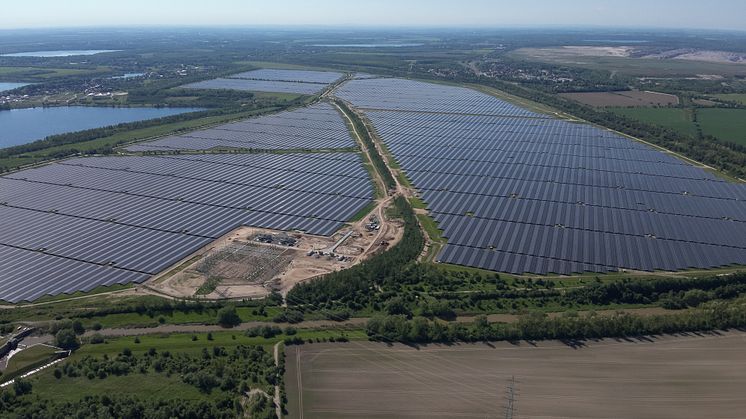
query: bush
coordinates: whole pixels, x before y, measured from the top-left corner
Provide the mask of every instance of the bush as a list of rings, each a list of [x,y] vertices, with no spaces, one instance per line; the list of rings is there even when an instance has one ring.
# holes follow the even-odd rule
[[[13,387],[16,396],[20,396],[22,395],[31,393],[33,387],[31,382],[21,378],[17,378],[14,382]]]
[[[95,334],[94,334],[90,337],[89,342],[92,344],[100,344],[105,343],[105,339],[104,338],[101,334],[97,333]]]
[[[68,329],[62,329],[57,332],[55,336],[56,347],[57,346],[64,349],[70,350],[74,350],[80,347],[80,343],[76,334],[72,328]]]
[[[77,320],[72,323],[72,328],[74,332],[78,335],[81,335],[85,333],[85,329],[81,321]]]
[[[234,327],[240,325],[241,320],[234,306],[227,306],[222,308],[218,311],[218,315],[217,320],[219,325],[223,327],[229,328]]]

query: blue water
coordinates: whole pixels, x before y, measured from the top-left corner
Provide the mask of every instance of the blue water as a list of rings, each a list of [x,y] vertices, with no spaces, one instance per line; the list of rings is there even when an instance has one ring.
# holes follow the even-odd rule
[[[28,85],[30,84],[28,83],[12,83],[0,82],[0,92],[11,90]]]
[[[411,47],[422,46],[422,43],[401,43],[397,44],[316,44],[312,46],[319,47],[338,47],[361,48],[385,48],[389,47],[392,48]]]
[[[0,111],[0,148],[24,144],[56,134],[78,131],[129,122],[151,119],[189,112],[202,110],[197,108],[122,108],[100,107],[52,107],[50,108],[37,108],[19,109]]]
[[[116,52],[121,50],[55,50],[53,51],[38,51],[4,54],[0,55],[0,56],[11,57],[34,57],[51,58],[58,57],[81,56],[93,55],[101,53],[112,52]]]

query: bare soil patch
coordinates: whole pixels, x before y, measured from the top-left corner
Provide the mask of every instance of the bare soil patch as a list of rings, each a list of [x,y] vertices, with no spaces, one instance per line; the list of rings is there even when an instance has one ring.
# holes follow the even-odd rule
[[[573,418],[695,418],[708,417],[731,418],[743,417],[746,406],[743,390],[746,380],[746,332],[724,332],[701,335],[608,339],[575,346],[556,341],[512,344],[506,343],[412,346],[359,342],[295,346],[286,348],[286,378],[290,418],[413,417],[505,417],[511,388],[514,395],[513,417]]]
[[[403,223],[399,220],[387,220],[384,209],[392,202],[381,200],[376,208],[366,217],[341,229],[330,237],[319,236],[251,227],[241,227],[207,246],[146,283],[147,289],[176,298],[193,297],[197,296],[208,299],[228,299],[261,298],[276,290],[285,295],[294,285],[315,277],[350,267],[398,242],[403,234]],[[379,221],[379,229],[369,229],[366,225],[371,222],[371,217]],[[272,237],[271,242],[263,242],[268,237]],[[343,237],[347,238],[334,248]],[[294,244],[286,244],[287,238]]]

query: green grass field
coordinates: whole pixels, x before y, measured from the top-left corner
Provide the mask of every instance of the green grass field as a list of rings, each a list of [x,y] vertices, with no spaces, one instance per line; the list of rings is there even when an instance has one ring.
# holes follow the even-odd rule
[[[704,135],[710,135],[722,140],[746,145],[746,109],[698,108],[697,113],[697,119]],[[687,135],[697,136],[696,124],[693,120],[693,111],[689,109],[669,108],[607,108],[613,112],[634,119],[672,129]]]
[[[10,358],[6,369],[3,373],[3,380],[19,375],[43,364],[52,359],[57,349],[43,345],[35,345],[19,352]]]
[[[746,105],[746,94],[716,94],[710,96],[714,98],[720,100],[732,102],[736,102],[741,104]]]
[[[746,66],[738,64],[668,59],[658,59],[584,55],[575,53],[571,50],[566,50],[561,47],[549,47],[545,48],[522,48],[509,52],[508,57],[519,60],[535,61],[598,70],[604,70],[632,76],[645,77],[678,77],[695,76],[699,74],[716,74],[724,76],[741,76],[746,75]]]
[[[746,109],[729,109],[706,108],[698,110],[698,118],[702,129],[705,134],[709,134],[726,141],[732,142],[746,146]]]
[[[89,379],[85,377],[70,377],[64,376],[60,379],[55,378],[50,371],[44,371],[33,382],[34,392],[45,395],[43,399],[66,402],[73,402],[78,400],[83,396],[95,396],[116,394],[122,396],[135,396],[141,398],[157,400],[169,399],[194,400],[208,400],[215,396],[201,392],[194,386],[184,383],[180,377],[174,375],[170,376],[150,372],[145,374],[133,373],[121,376],[110,376],[105,379]]]
[[[213,309],[208,309],[201,312],[184,312],[176,311],[171,314],[151,316],[134,312],[130,313],[114,314],[98,317],[82,319],[83,325],[88,328],[97,323],[106,328],[141,327],[152,327],[160,325],[159,319],[162,317],[164,321],[163,324],[217,324],[217,310]],[[282,309],[278,307],[266,307],[267,316],[255,315],[251,312],[257,309],[254,307],[237,307],[236,310],[243,322],[254,321],[270,321],[276,315],[280,313]]]
[[[692,118],[691,111],[685,109],[673,108],[606,108],[611,112],[654,125],[657,125],[672,129],[688,135],[695,136],[697,132]]]
[[[101,67],[86,69],[79,69],[28,67],[0,67],[0,80],[5,81],[41,81],[59,77],[78,75],[101,74],[111,71],[109,67]]]

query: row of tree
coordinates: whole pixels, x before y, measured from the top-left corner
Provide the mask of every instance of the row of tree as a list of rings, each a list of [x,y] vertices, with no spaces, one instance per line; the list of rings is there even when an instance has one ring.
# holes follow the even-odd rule
[[[669,314],[648,316],[619,312],[609,315],[590,314],[581,316],[574,313],[567,313],[563,316],[550,317],[544,313],[535,312],[520,317],[517,323],[489,323],[486,317],[479,317],[472,324],[456,323],[445,323],[421,317],[408,318],[402,315],[396,315],[376,317],[369,320],[366,327],[367,334],[373,340],[423,343],[434,342],[468,342],[479,341],[564,339],[590,339],[610,337],[627,337],[686,332],[719,330],[746,327],[746,302],[742,299],[733,301],[709,303],[701,308]]]

